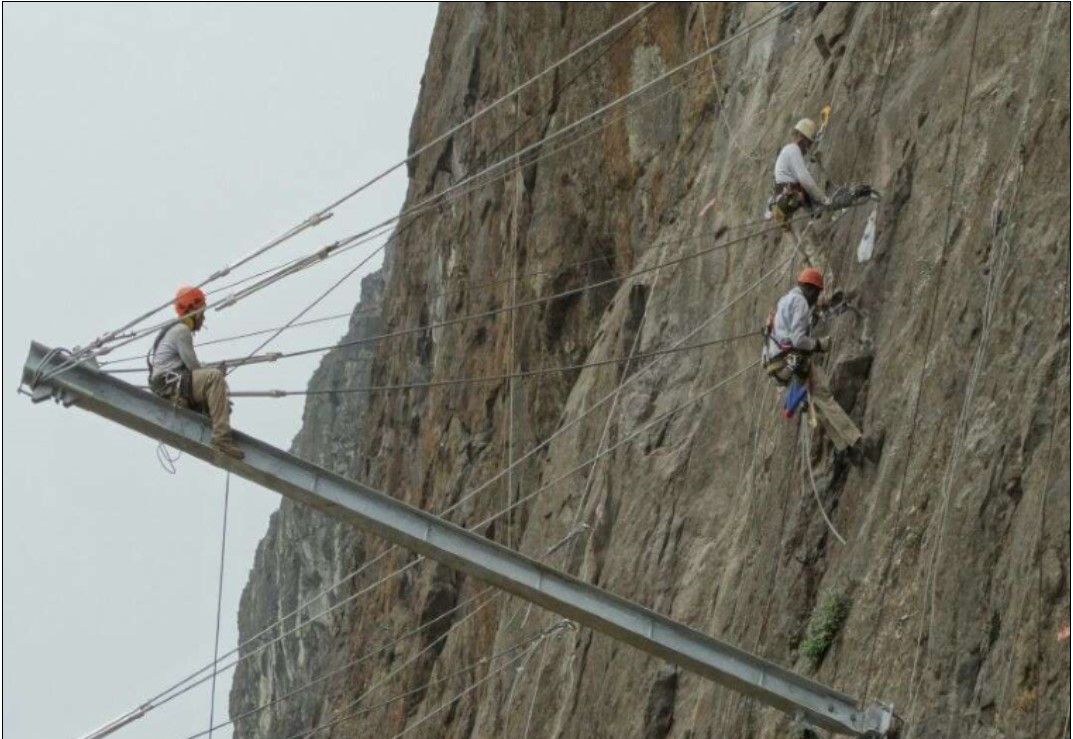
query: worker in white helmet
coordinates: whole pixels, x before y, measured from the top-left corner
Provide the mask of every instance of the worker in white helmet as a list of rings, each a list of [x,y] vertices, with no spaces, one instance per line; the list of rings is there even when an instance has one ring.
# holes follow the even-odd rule
[[[809,171],[804,158],[814,142],[817,128],[815,122],[807,118],[799,120],[793,130],[793,140],[781,149],[776,159],[774,170],[774,190],[769,206],[771,215],[777,222],[786,223],[799,208],[805,207],[810,209],[817,205],[824,205],[828,203],[828,199]]]

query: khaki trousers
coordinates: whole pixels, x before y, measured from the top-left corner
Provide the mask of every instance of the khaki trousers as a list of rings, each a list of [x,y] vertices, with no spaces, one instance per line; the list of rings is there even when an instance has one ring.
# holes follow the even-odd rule
[[[809,404],[836,449],[841,451],[856,444],[861,439],[861,432],[849,416],[833,397],[826,372],[820,365],[810,362],[808,380]],[[785,356],[767,364],[765,368],[771,374],[785,366]]]
[[[217,369],[197,369],[192,372],[192,396],[195,403],[207,411],[211,421],[213,442],[229,440],[231,436],[230,417],[230,407],[228,399],[228,389],[223,373]]]

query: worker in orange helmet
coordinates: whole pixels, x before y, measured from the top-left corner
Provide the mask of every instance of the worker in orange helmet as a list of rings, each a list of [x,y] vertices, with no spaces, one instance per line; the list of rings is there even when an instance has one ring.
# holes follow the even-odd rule
[[[815,337],[811,335],[812,314],[824,286],[823,275],[817,268],[807,267],[798,274],[796,286],[780,299],[771,315],[764,333],[763,361],[766,372],[782,386],[796,379],[807,384],[809,407],[824,427],[836,450],[859,449],[862,435],[857,426],[833,397],[826,372],[819,364],[812,361],[812,355],[829,351],[831,344],[830,337]]]
[[[149,362],[150,387],[154,393],[179,405],[207,413],[212,423],[212,446],[220,452],[235,459],[242,459],[245,455],[234,443],[231,430],[229,392],[223,372],[218,368],[203,367],[196,356],[193,344],[193,334],[203,328],[206,297],[200,288],[185,285],[178,288],[173,304],[179,320],[161,330],[154,342]]]

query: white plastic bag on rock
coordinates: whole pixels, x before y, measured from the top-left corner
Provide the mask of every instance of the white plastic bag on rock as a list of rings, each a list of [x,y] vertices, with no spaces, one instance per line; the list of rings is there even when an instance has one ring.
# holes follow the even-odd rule
[[[857,249],[857,258],[859,263],[867,262],[871,259],[875,245],[877,214],[877,208],[873,208],[868,220],[860,242]]]

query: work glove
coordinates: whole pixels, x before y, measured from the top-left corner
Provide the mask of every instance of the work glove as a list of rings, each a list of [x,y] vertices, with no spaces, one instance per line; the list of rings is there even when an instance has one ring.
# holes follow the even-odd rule
[[[825,353],[829,351],[831,347],[831,338],[827,336],[816,338],[815,351],[819,353]]]

